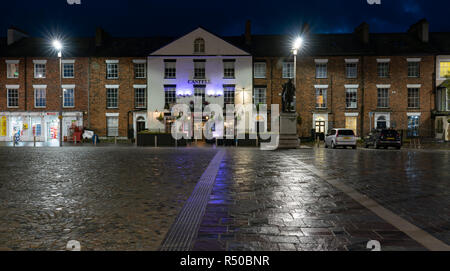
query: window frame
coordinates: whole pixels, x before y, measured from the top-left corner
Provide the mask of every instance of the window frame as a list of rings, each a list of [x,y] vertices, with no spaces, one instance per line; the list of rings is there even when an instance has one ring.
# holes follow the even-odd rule
[[[177,76],[176,61],[170,61],[166,60],[165,62],[164,60],[164,79],[176,79]],[[170,65],[174,65],[174,67],[169,67]]]
[[[106,87],[106,108],[109,109],[118,109],[119,107],[119,88],[117,87]],[[109,92],[111,91],[115,91],[116,94],[115,97],[111,96]],[[112,106],[112,100],[110,99],[115,99],[115,106]]]
[[[377,74],[378,78],[390,78],[390,62],[378,62],[377,65]]]
[[[232,104],[234,105],[236,101],[236,89],[235,85],[225,85],[223,86],[224,96],[224,106],[229,105],[227,104]]]
[[[224,79],[235,79],[235,60],[224,60],[223,63],[223,75]],[[231,65],[228,67],[226,66]]]
[[[408,87],[407,90],[407,95],[408,109],[420,109],[420,88],[418,87]],[[411,93],[414,90],[416,95],[412,96]]]
[[[147,66],[145,62],[134,62],[133,64],[134,78],[137,79],[146,79],[147,77]],[[139,76],[140,75],[142,76]]]
[[[421,65],[420,61],[408,61],[407,67],[408,69],[408,78],[420,78],[421,72]],[[413,70],[411,65],[416,65]],[[413,73],[414,72],[416,73]]]
[[[46,63],[34,63],[34,78],[37,79],[45,79],[46,77],[46,65],[47,67]],[[43,75],[42,77],[38,77],[38,70],[42,70],[41,71]],[[39,65],[40,67],[40,68],[38,67]]]
[[[172,104],[176,104],[177,102],[177,97],[176,92],[177,86],[175,85],[165,85],[164,88],[164,107],[169,106],[169,108]]]
[[[119,63],[112,62],[110,63],[106,63],[106,79],[109,80],[115,80],[119,79]],[[114,75],[115,73],[115,76],[110,76],[113,75]],[[115,69],[112,68],[115,67]]]
[[[119,135],[119,131],[120,121],[119,116],[106,116],[106,123],[107,137],[118,137]],[[110,120],[115,120],[117,124],[117,126],[110,127],[109,119]],[[110,133],[111,129],[115,129],[114,133],[112,136]]]
[[[260,61],[262,62],[255,62],[254,65],[254,78],[257,79],[266,79],[267,77],[267,64],[268,63]],[[263,74],[264,75],[260,75],[262,72],[258,73],[258,70],[262,70],[261,69],[263,70]],[[256,68],[259,66],[260,66],[260,68]],[[262,67],[264,68],[261,68]]]
[[[358,77],[358,63],[356,62],[350,62],[346,63],[346,78],[349,79],[357,79]],[[356,66],[352,68],[351,67],[352,65]],[[352,72],[354,72],[354,75],[352,75]]]
[[[327,100],[328,88],[321,87],[317,87],[316,89],[315,87],[315,108],[318,109],[327,109],[328,107]],[[323,98],[323,103],[321,104],[318,103],[318,99],[321,95]],[[320,95],[318,94],[321,93]]]
[[[267,87],[254,87],[253,99],[253,103],[256,105],[262,104],[266,104],[267,106]],[[264,95],[261,95],[262,94]],[[264,98],[261,98],[262,97]]]
[[[195,60],[194,63],[194,74],[193,78],[196,79],[206,79],[206,61],[199,61]],[[201,65],[201,67],[197,66],[200,65]]]
[[[285,79],[293,79],[294,77],[294,62],[290,61],[285,61],[284,63],[283,61],[282,72],[282,78]]]
[[[19,88],[7,88],[7,108],[19,108]],[[17,105],[11,105],[10,102],[12,99],[16,99]],[[17,97],[11,97],[10,92],[11,91],[15,91]]]
[[[34,108],[46,108],[47,106],[47,102],[46,104],[47,98],[47,89],[44,87],[34,87]],[[38,92],[42,92],[40,94],[44,93],[43,98],[41,96],[39,99],[40,99],[39,101],[42,102],[43,100],[44,104],[45,105],[38,105],[38,101],[38,97],[37,96]]]
[[[389,91],[390,93],[390,88],[384,87],[377,87],[377,108],[384,109],[390,108],[390,98]],[[386,91],[385,96],[381,96],[380,94],[385,94],[381,92],[384,91],[382,92]],[[383,105],[386,104],[386,106]]]
[[[450,76],[450,59],[443,59],[439,60],[439,77],[442,81],[443,80],[447,79],[444,74],[444,78],[442,75],[442,63],[448,63],[448,76]]]
[[[316,64],[315,62],[315,78],[318,79],[327,79],[328,77],[328,63],[321,63],[317,62]]]
[[[148,101],[147,100],[147,88],[141,87],[134,87],[134,108],[139,109],[146,109]],[[137,95],[142,93],[138,93],[138,91],[142,91],[143,89],[143,98],[142,95]],[[140,106],[141,102],[137,102],[141,99],[142,99],[141,103],[142,102],[143,106]]]
[[[63,88],[63,108],[75,108],[75,88],[73,87]],[[68,91],[70,90],[72,91],[72,95],[71,99],[72,101],[72,105],[66,105],[66,91]]]
[[[6,64],[7,66],[6,71],[7,75],[7,79],[19,79],[20,75],[20,62],[18,61],[10,60],[6,60]],[[11,72],[11,65],[15,65],[17,66],[16,70],[17,74],[17,76],[13,75],[14,76],[10,76]]]
[[[353,87],[350,87],[346,88],[346,109],[358,109],[358,88]],[[349,106],[349,104],[353,104],[354,102],[354,106]],[[349,95],[350,93],[355,94],[353,95]],[[349,99],[352,99],[350,102]]]
[[[204,54],[206,50],[205,40],[204,39],[199,37],[194,40],[194,54]]]

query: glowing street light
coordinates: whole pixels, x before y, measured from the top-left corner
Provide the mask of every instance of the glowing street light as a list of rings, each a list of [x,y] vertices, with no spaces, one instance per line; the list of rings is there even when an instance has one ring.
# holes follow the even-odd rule
[[[297,54],[299,50],[303,44],[303,39],[302,37],[298,37],[295,41],[293,45],[293,49],[294,55],[298,55]]]
[[[60,102],[59,123],[59,135],[60,147],[62,147],[63,138],[62,132],[63,128],[62,130],[63,122],[62,124],[63,116],[63,99],[62,78],[62,51],[63,47],[62,43],[58,40],[53,40],[52,44],[54,48],[58,53],[59,63],[59,78],[60,98]]]

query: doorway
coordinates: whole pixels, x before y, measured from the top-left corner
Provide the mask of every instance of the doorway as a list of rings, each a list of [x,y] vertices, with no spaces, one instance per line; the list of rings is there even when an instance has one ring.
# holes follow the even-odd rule
[[[146,125],[145,118],[143,117],[138,117],[136,121],[136,127],[137,133],[138,133],[145,130],[146,129]]]

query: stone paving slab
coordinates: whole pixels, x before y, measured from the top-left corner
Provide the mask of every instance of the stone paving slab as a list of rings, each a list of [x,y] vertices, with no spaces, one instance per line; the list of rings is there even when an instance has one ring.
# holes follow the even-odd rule
[[[197,239],[192,248],[196,251],[221,250],[237,251],[348,250],[366,250],[367,241],[376,240],[381,242],[383,250],[427,250],[414,240],[308,170],[300,167],[295,160],[316,166],[331,178],[348,179],[367,189],[383,205],[390,202],[396,202],[404,205],[404,209],[393,209],[396,213],[400,211],[411,217],[418,215],[425,217],[433,216],[436,212],[440,215],[429,221],[423,229],[428,230],[434,222],[445,226],[450,221],[445,218],[446,200],[439,197],[448,193],[449,187],[444,188],[441,184],[442,179],[435,182],[429,181],[426,191],[412,190],[406,183],[412,182],[410,178],[397,178],[399,168],[404,172],[421,172],[433,180],[448,173],[428,173],[429,165],[407,160],[401,160],[406,164],[388,166],[383,153],[369,162],[359,157],[363,151],[340,152],[335,151],[299,150],[271,152],[263,152],[256,150],[228,150],[221,166]],[[432,170],[448,170],[448,165],[443,164],[442,157],[435,157],[434,161],[440,161]],[[437,211],[429,212],[416,205],[423,204],[430,207],[435,205]],[[444,238],[449,231],[441,227],[437,236]],[[393,176],[400,183],[399,187],[392,183],[389,176]],[[413,170],[407,165],[413,162],[417,165]],[[424,198],[416,197],[422,193],[430,193]],[[379,163],[385,164],[386,170],[380,168]],[[443,190],[439,194],[437,189]],[[374,183],[378,185],[369,186]]]
[[[217,151],[210,149],[165,149],[109,148],[64,148],[0,148],[0,250],[64,250],[67,242],[74,239],[81,242],[82,250],[157,250],[181,208],[192,192],[198,180]]]

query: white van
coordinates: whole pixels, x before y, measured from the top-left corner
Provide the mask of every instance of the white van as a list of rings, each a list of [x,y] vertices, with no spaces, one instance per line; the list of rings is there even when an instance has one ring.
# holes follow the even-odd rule
[[[338,147],[351,147],[354,149],[358,148],[357,147],[357,139],[353,130],[347,129],[332,129],[329,134],[325,137],[325,148],[326,148],[330,147],[334,149]]]

